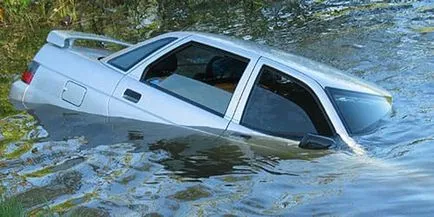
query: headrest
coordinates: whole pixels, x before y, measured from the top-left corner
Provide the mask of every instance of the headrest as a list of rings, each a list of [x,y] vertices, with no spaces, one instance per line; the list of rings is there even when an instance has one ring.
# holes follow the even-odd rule
[[[240,78],[245,69],[247,65],[248,64],[244,62],[230,57],[214,56],[208,63],[206,69],[206,74],[208,78],[212,78],[216,76],[230,77],[235,78]]]
[[[159,71],[157,72],[167,71],[172,72],[176,71],[178,63],[176,55],[173,54],[168,57],[164,59],[157,63],[154,68],[153,71]]]

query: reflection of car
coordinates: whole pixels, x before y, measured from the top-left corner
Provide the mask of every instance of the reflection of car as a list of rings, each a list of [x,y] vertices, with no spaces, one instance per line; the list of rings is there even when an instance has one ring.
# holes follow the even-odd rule
[[[23,73],[22,79],[13,83],[9,98],[27,103],[50,104],[69,109],[108,116],[122,117],[160,123],[186,126],[214,134],[247,139],[253,136],[278,138],[298,144],[324,147],[334,143],[330,138],[339,137],[348,144],[352,142],[351,136],[368,132],[391,108],[391,96],[387,91],[331,68],[304,58],[253,43],[221,36],[201,33],[179,32],[164,34],[136,45],[132,45],[102,36],[81,33],[61,31],[52,31],[47,38],[47,42],[38,53],[30,65],[29,70]],[[74,41],[84,39],[118,44],[128,47],[113,54],[106,50],[74,46]]]

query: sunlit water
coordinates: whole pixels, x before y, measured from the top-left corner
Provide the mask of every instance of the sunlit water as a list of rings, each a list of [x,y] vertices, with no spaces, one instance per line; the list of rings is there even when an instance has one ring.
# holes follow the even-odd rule
[[[212,31],[242,37],[246,39],[268,44],[336,67],[377,84],[390,91],[394,97],[393,114],[384,120],[380,128],[375,133],[355,138],[367,152],[364,156],[338,150],[305,152],[282,155],[279,151],[263,152],[249,146],[175,127],[99,117],[60,110],[48,106],[37,108],[32,112],[39,121],[27,123],[31,126],[39,127],[27,137],[37,142],[18,158],[0,160],[0,177],[7,193],[18,195],[29,209],[36,211],[49,205],[52,210],[64,213],[74,207],[85,206],[94,209],[86,211],[104,216],[110,214],[114,216],[142,216],[151,213],[167,216],[266,216],[270,215],[287,216],[402,216],[411,215],[430,216],[434,211],[434,49],[434,3],[429,1],[356,9],[334,16],[321,15],[326,9],[317,8],[320,20],[311,19],[294,27],[294,23],[271,19],[260,33],[253,33],[245,23],[206,23],[186,28],[190,30]],[[24,144],[12,141],[6,152],[12,153]],[[346,3],[327,8],[343,8]],[[20,121],[18,117],[9,121]]]

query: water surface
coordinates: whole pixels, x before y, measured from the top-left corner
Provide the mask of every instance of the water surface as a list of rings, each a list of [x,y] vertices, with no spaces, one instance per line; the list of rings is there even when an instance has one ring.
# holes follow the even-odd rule
[[[231,35],[266,44],[325,63],[382,86],[393,94],[394,105],[392,115],[384,120],[378,130],[371,134],[355,138],[367,153],[361,155],[339,150],[316,152],[300,150],[290,154],[282,154],[283,150],[266,151],[251,146],[213,137],[197,132],[175,127],[100,117],[60,110],[48,106],[35,109],[32,113],[36,119],[24,115],[3,120],[13,125],[24,120],[32,131],[19,141],[10,141],[0,162],[0,176],[6,192],[17,195],[24,200],[25,206],[36,212],[48,205],[60,214],[83,205],[99,215],[128,216],[141,216],[152,213],[167,216],[380,216],[388,215],[399,216],[415,215],[428,216],[434,212],[434,122],[434,5],[432,1],[386,4],[357,4],[353,2],[330,2],[311,9],[303,16],[285,9],[285,4],[277,2],[265,6],[260,12],[266,19],[255,20],[254,15],[246,20],[246,11],[230,8],[222,8],[237,20],[224,18],[182,27],[182,29],[214,32]]]

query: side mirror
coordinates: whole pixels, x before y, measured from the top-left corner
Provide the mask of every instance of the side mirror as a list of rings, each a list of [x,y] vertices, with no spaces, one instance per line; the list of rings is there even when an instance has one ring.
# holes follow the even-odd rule
[[[327,149],[330,147],[335,145],[336,143],[336,141],[331,138],[323,136],[307,133],[300,142],[299,145],[300,148],[307,149],[318,150],[323,149]]]

